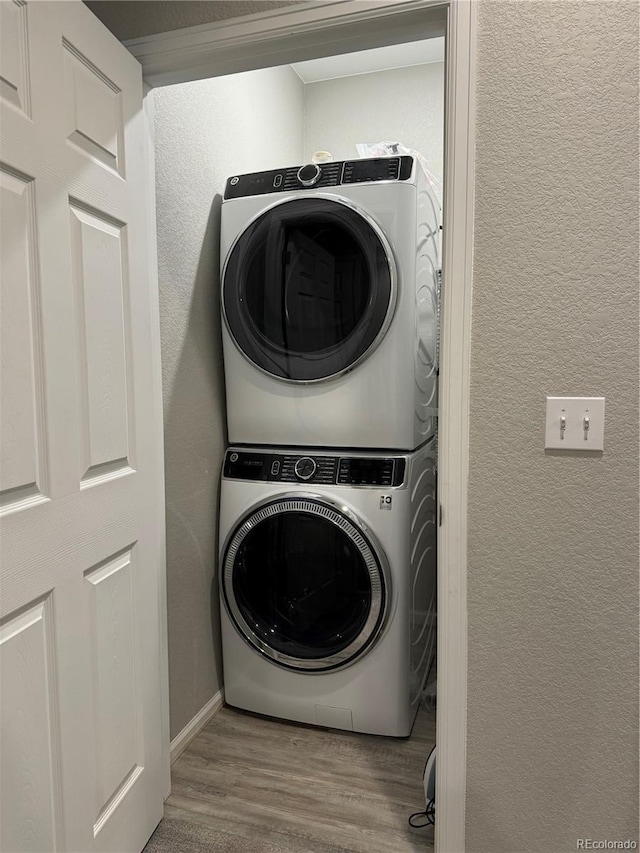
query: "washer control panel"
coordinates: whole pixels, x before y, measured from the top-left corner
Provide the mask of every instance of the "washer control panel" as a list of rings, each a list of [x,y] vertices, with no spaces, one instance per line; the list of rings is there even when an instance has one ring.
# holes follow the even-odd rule
[[[224,200],[284,191],[322,188],[341,185],[382,181],[402,181],[410,179],[413,167],[413,157],[404,155],[388,157],[369,158],[347,161],[336,161],[320,164],[310,164],[274,170],[232,176],[227,181],[224,196]]]
[[[232,450],[226,452],[223,474],[225,478],[232,479],[307,484],[327,484],[369,487],[385,487],[403,485],[406,465],[404,457],[331,456],[318,454],[269,453],[246,450]]]

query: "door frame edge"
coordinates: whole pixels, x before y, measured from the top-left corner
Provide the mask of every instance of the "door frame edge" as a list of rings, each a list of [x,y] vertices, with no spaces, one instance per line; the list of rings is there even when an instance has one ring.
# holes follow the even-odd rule
[[[163,778],[163,799],[167,798],[171,792],[170,753],[170,715],[168,659],[168,616],[167,593],[165,493],[163,405],[158,263],[156,229],[156,208],[153,95],[152,89],[143,81],[143,102],[142,117],[144,129],[144,159],[147,169],[146,173],[148,274],[151,298],[151,309],[150,325],[154,355],[153,397],[156,410],[155,414],[157,434],[156,439],[160,452],[159,457],[157,493],[159,497],[158,516],[158,619],[160,655],[161,723],[162,728],[161,767]]]
[[[438,751],[436,778],[437,814],[435,848],[438,853],[461,853],[465,850],[466,804],[468,629],[467,616],[467,536],[469,449],[471,324],[473,265],[475,159],[475,97],[477,0],[452,0],[448,12],[445,76],[445,147],[443,231],[442,362],[440,397],[441,424],[438,482],[438,496],[442,512],[438,551],[438,685],[436,728]]]

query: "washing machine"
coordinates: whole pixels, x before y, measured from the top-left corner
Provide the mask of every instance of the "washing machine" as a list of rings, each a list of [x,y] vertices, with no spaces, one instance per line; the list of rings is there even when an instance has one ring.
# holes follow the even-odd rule
[[[226,452],[221,489],[220,518],[220,591],[225,700],[232,706],[271,716],[315,725],[390,736],[406,736],[410,733],[429,665],[435,653],[436,564],[436,480],[433,441],[410,454],[325,451],[232,447]]]
[[[234,443],[413,450],[434,435],[437,415],[438,294],[440,263],[440,208],[428,178],[413,156],[398,156],[326,163],[234,176],[227,181],[221,215],[221,298],[229,442]]]

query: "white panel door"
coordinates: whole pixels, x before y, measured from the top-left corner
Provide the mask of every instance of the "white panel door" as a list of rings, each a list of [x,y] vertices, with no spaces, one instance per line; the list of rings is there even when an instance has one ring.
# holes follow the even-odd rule
[[[81,2],[1,0],[0,76],[1,125],[0,174],[1,250],[0,339],[0,583],[0,849],[3,853],[69,851],[140,851],[161,816],[169,754],[162,736],[164,660],[162,653],[163,511],[157,304],[148,268],[149,249],[146,154],[140,66]]]

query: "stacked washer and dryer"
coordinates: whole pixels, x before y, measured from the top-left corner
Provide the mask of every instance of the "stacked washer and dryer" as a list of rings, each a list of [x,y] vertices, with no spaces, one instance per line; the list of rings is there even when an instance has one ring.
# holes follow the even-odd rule
[[[227,181],[221,215],[222,313],[229,446],[224,459],[220,509],[220,589],[225,698],[233,706],[290,720],[381,735],[409,735],[428,668],[435,652],[436,558],[436,455],[440,209],[430,184],[415,157],[399,156],[327,163],[235,176]]]

